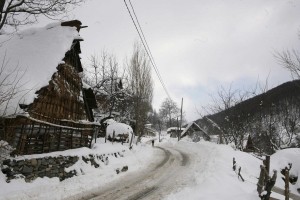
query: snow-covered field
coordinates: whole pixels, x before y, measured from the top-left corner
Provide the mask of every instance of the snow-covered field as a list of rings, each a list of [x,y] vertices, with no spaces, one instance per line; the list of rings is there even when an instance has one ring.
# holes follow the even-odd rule
[[[162,147],[178,149],[189,153],[190,165],[186,170],[191,170],[186,173],[193,177],[187,184],[175,189],[165,199],[169,200],[184,199],[219,200],[217,199],[228,200],[236,199],[249,200],[260,199],[257,194],[256,187],[261,161],[252,155],[243,152],[237,151],[226,145],[219,145],[205,141],[197,143],[190,142],[186,140],[178,142],[174,139],[164,139],[160,144],[156,139],[155,144]],[[125,150],[124,157],[116,159],[111,159],[108,165],[102,165],[97,169],[88,166],[81,162],[76,163],[76,167],[84,169],[81,175],[59,182],[58,178],[39,178],[31,183],[26,183],[21,179],[12,181],[6,184],[4,175],[0,172],[0,199],[60,199],[75,195],[87,190],[103,186],[108,183],[117,180],[126,181],[126,176],[131,172],[138,171],[142,171],[150,162],[154,162],[156,158],[155,153],[157,150],[151,146],[150,138],[144,139],[144,143],[134,146],[132,151],[128,150],[128,146],[123,146],[119,144],[101,143],[95,144],[92,150],[84,148],[63,152],[64,155],[72,155],[76,154],[83,155],[93,152],[102,153],[107,153]],[[298,176],[300,169],[300,149],[286,149],[278,152],[271,156],[271,170],[276,169],[279,171],[288,163],[292,161],[293,165],[291,172]],[[238,167],[241,166],[241,173],[246,182],[241,181],[232,169],[232,161],[233,157],[236,159]],[[126,165],[129,167],[129,171],[117,175],[114,169],[122,167]],[[276,186],[283,188],[283,184],[280,173],[278,175]],[[297,194],[296,188],[300,187],[299,180],[296,185],[291,185],[291,192]],[[272,192],[272,196],[281,199],[285,198],[281,195]]]

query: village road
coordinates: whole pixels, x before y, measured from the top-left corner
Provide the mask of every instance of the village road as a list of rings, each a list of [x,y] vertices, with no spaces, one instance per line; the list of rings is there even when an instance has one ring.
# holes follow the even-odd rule
[[[179,147],[169,146],[156,147],[156,163],[149,166],[140,172],[130,173],[125,177],[123,177],[116,181],[104,187],[94,189],[85,194],[82,194],[80,198],[78,197],[72,199],[80,199],[87,200],[85,199],[102,200],[130,200],[147,199],[145,200],[154,199],[161,199],[167,195],[180,189],[190,184],[193,184],[193,179],[191,171],[197,166],[193,164],[192,154],[183,149],[179,149]]]

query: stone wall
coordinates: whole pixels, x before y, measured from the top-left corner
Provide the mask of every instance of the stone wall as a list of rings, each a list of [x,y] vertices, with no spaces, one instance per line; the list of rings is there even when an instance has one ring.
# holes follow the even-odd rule
[[[3,161],[3,165],[2,172],[7,176],[7,182],[10,182],[10,180],[18,178],[24,178],[26,182],[30,182],[38,177],[50,177],[48,178],[58,177],[61,181],[67,178],[73,177],[73,176],[77,175],[77,171],[73,170],[66,169],[72,166],[81,159],[86,163],[96,168],[100,167],[101,163],[108,165],[109,157],[113,156],[116,157],[123,157],[122,153],[118,152],[116,153],[98,155],[96,154],[91,154],[84,156],[66,156],[50,157],[35,158],[22,160],[8,159]]]

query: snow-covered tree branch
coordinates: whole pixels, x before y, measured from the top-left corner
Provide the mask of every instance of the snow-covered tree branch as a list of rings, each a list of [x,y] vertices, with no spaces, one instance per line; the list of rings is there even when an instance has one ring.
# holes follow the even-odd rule
[[[41,15],[53,19],[59,19],[62,15],[66,15],[70,10],[84,1],[85,0],[0,0],[0,31],[7,26],[11,26],[16,29],[22,25],[29,24],[37,22],[37,17]]]

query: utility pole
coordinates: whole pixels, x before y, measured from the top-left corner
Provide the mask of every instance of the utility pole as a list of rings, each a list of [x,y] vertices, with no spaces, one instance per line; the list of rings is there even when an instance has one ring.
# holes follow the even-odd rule
[[[159,120],[159,142],[161,142],[160,138],[161,134],[161,122]]]
[[[183,103],[183,99],[182,97],[181,105],[181,109],[180,122],[180,132],[182,128],[182,117]],[[180,139],[181,138],[178,138],[178,142]]]
[[[180,134],[179,125],[179,121],[177,116],[177,129],[178,141],[180,140],[181,132]]]

